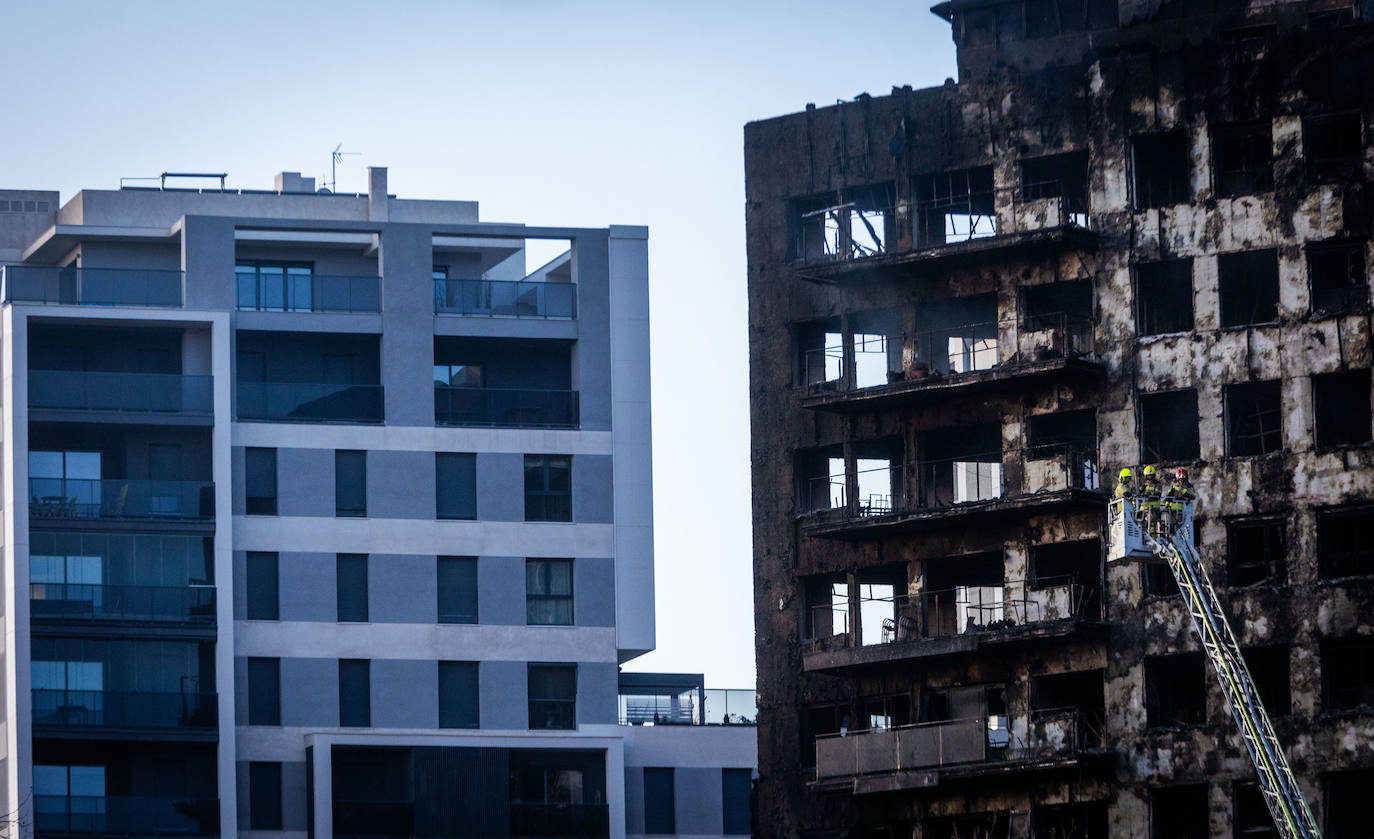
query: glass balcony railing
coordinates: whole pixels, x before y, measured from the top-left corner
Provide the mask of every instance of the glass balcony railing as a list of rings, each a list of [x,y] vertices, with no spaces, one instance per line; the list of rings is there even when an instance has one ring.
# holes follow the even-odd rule
[[[31,370],[29,374],[29,408],[60,410],[182,414],[210,416],[213,412],[212,376],[48,370]]]
[[[34,726],[52,726],[66,728],[179,730],[196,729],[214,729],[217,725],[217,695],[213,693],[161,693],[34,689],[32,693],[32,718]]]
[[[0,273],[0,281],[3,285],[3,299],[7,302],[21,302],[100,306],[183,307],[183,272],[178,270],[96,268],[16,265],[8,265]]]
[[[609,835],[609,804],[557,804],[551,803],[537,804],[511,802],[510,806],[510,834],[513,839],[531,839],[547,837],[605,837]]]
[[[136,796],[76,796],[35,794],[32,799],[33,830],[37,835],[52,834],[82,834],[120,836],[216,836],[220,834],[219,800],[170,797]]]
[[[451,314],[471,316],[497,316],[531,318],[555,318],[570,319],[576,317],[576,285],[568,283],[450,279],[434,279],[434,310],[436,314]]]
[[[38,518],[76,519],[161,519],[184,520],[212,519],[214,515],[214,484],[210,482],[112,479],[30,478],[30,516]]]
[[[381,311],[381,278],[374,276],[351,276],[308,274],[289,276],[284,283],[280,274],[273,277],[248,273],[237,276],[237,308],[241,310],[293,312],[376,313]]]
[[[215,588],[211,586],[130,586],[35,582],[29,584],[31,617],[36,620],[188,624],[215,625]]]
[[[737,724],[752,725],[757,723],[757,695],[753,689],[732,689],[708,688],[704,690],[705,696],[703,722],[708,725],[723,724]]]
[[[237,386],[237,417],[241,420],[266,420],[270,421],[378,423],[382,421],[384,389],[381,385],[240,381]]]
[[[756,691],[750,689],[702,689],[700,702],[697,688],[649,689],[622,688],[619,694],[619,723],[625,725],[756,725],[757,715]]]
[[[435,385],[435,422],[441,425],[468,426],[557,428],[577,428],[579,423],[578,391],[569,390],[462,387]]]

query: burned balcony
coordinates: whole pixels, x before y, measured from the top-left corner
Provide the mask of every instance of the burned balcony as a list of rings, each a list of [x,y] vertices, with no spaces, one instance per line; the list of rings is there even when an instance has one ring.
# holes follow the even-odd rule
[[[804,264],[822,264],[864,259],[889,253],[898,240],[895,188],[888,184],[826,193],[794,201],[792,208],[792,258]]]
[[[3,285],[3,301],[8,302],[100,306],[117,306],[179,308],[183,306],[183,274],[180,270],[63,266],[9,265],[0,270],[0,281]]]

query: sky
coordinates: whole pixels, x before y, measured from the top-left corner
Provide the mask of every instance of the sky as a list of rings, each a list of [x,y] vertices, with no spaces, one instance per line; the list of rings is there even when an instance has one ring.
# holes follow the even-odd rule
[[[367,165],[389,167],[389,190],[401,198],[478,200],[481,220],[589,227],[628,224],[649,226],[658,649],[624,669],[703,673],[710,688],[754,685],[743,140],[744,123],[904,86],[934,87],[956,73],[949,27],[927,10],[933,1],[797,0],[584,2],[569,0],[326,2],[299,0],[208,2],[0,0],[0,32],[7,33],[0,68],[0,188],[60,190],[63,202],[81,188],[117,188],[121,176],[154,176],[163,171],[227,171],[229,188],[270,188],[277,171],[327,174],[333,147],[361,153],[342,159],[336,189],[365,193]]]

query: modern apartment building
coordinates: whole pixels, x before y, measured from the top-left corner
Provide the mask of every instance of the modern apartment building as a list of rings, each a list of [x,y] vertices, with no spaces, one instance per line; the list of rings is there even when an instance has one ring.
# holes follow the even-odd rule
[[[312,179],[284,172],[271,190],[175,188],[176,175],[152,189],[84,190],[60,206],[57,192],[0,191],[4,476],[4,688],[0,804],[21,836],[620,837],[642,828],[645,778],[678,794],[678,821],[705,835],[738,833],[753,763],[753,729],[622,725],[618,666],[655,647],[646,229],[571,229],[479,222],[476,202],[397,199],[386,191],[386,169],[372,168],[367,195],[316,193]],[[561,242],[562,255],[526,268],[529,241]]]
[[[817,838],[1277,837],[1244,749],[1166,563],[1111,561],[1104,546],[1105,508],[1119,469],[1147,464],[1190,470],[1200,498],[1198,543],[1289,759],[1328,839],[1369,835],[1360,802],[1374,782],[1374,422],[1371,418],[1370,252],[1374,41],[1370,4],[1297,0],[950,0],[933,8],[953,29],[960,79],[755,122],[745,128],[749,279],[761,835]]]

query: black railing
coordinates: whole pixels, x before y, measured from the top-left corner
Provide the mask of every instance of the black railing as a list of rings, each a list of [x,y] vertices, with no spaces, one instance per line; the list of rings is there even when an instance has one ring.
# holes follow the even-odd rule
[[[521,389],[447,386],[435,384],[435,422],[441,425],[511,427],[578,428],[579,391],[548,389]]]
[[[511,802],[510,807],[510,832],[513,839],[542,839],[556,837],[605,837],[609,835],[609,804],[534,804]]]
[[[504,281],[457,279],[434,279],[434,310],[436,314],[452,314],[472,316],[501,316],[531,318],[557,318],[570,319],[576,316],[576,284],[526,281]]]
[[[381,385],[240,381],[237,386],[237,417],[241,420],[378,423],[382,421],[384,389]]]
[[[112,479],[29,478],[30,516],[38,518],[78,519],[159,519],[182,520],[212,519],[214,515],[214,484],[209,482]]]
[[[181,307],[183,303],[183,272],[178,270],[98,268],[8,265],[0,273],[5,301],[98,306]]]
[[[984,190],[952,190],[943,195],[917,196],[915,203],[915,241],[918,248],[932,247],[1013,233],[1068,226],[1087,228],[1089,224],[1087,195],[1058,181],[1026,183],[1020,187]],[[998,214],[999,204],[1010,208],[1009,213]]]
[[[299,312],[374,313],[381,312],[380,278],[375,276],[310,275],[288,276],[283,284],[279,276],[271,277],[272,282],[264,282],[264,275],[242,274],[237,277],[237,308],[241,310]]]
[[[133,586],[38,582],[31,582],[30,587],[31,615],[34,619],[85,621],[190,624],[215,625],[215,588],[211,586]]]
[[[29,408],[60,410],[190,414],[210,416],[213,412],[212,376],[89,371],[31,370],[29,374]]]
[[[218,799],[141,796],[70,796],[33,795],[33,830],[38,835],[58,833],[120,836],[218,836],[220,832]]]
[[[217,724],[217,695],[213,693],[161,693],[34,689],[32,693],[32,719],[34,725],[67,728],[176,730],[213,730]]]

